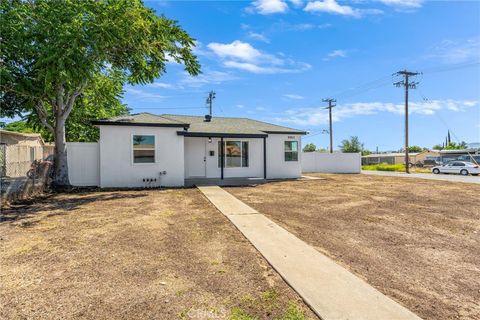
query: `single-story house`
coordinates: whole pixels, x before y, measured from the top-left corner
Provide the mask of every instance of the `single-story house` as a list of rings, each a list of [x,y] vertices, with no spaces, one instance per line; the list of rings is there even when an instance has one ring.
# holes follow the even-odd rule
[[[81,156],[98,157],[91,162],[94,167],[98,162],[97,184],[102,187],[186,186],[202,179],[254,178],[258,179],[297,178],[302,175],[301,160],[301,138],[306,132],[290,128],[245,118],[187,116],[166,114],[158,115],[147,113],[140,113],[103,120],[97,120],[92,123],[100,128],[100,141],[89,148],[98,148],[98,152],[78,151],[81,143],[68,145],[69,160],[77,161]],[[75,181],[75,170],[69,170]]]
[[[11,177],[20,177],[24,176],[30,168],[33,161],[43,159],[50,154],[53,153],[54,147],[44,141],[42,137],[39,133],[22,133],[0,129],[0,174],[2,177],[6,176]]]
[[[459,160],[480,163],[480,143],[473,143],[468,145],[466,149],[448,150],[439,150],[439,162],[446,163],[453,160]]]
[[[393,164],[405,164],[405,153],[380,153],[378,154],[373,154],[362,156],[362,165],[378,164],[382,163]],[[435,151],[426,150],[419,153],[409,153],[409,163],[415,164],[423,161],[431,157],[439,156],[439,152]]]

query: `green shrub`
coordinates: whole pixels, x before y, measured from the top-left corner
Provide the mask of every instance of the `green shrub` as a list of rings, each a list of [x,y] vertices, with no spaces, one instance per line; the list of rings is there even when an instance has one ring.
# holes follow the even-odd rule
[[[403,164],[395,164],[395,165],[384,163],[380,163],[382,164],[370,165],[362,165],[362,170],[384,171],[400,172],[404,172],[405,170],[405,165]]]

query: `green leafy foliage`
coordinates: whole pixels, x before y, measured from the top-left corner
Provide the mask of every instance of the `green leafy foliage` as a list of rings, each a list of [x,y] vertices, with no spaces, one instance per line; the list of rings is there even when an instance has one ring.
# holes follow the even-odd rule
[[[119,103],[119,87],[126,83],[141,84],[152,82],[166,72],[167,62],[172,60],[185,66],[185,70],[192,75],[200,74],[200,66],[196,57],[193,53],[194,41],[175,21],[157,15],[140,0],[36,0],[24,1],[6,0],[0,2],[1,27],[0,48],[1,106],[0,117],[27,116],[27,123],[33,126],[39,124],[51,132],[56,144],[55,182],[60,185],[68,185],[68,176],[65,140],[77,136],[82,140],[87,140],[95,134],[95,128],[90,128],[84,133],[86,117],[98,118],[112,110],[119,113],[126,111]],[[97,101],[106,102],[107,107],[99,106]],[[66,138],[65,125],[69,128]],[[70,114],[73,120],[68,121]]]
[[[409,152],[415,153],[419,153],[424,151],[426,149],[419,146],[415,146],[415,145],[413,146],[409,146],[408,148]]]
[[[467,143],[463,141],[459,143],[451,142],[447,145],[445,149],[449,150],[453,150],[466,149],[467,147]]]
[[[362,152],[363,148],[363,144],[362,144],[357,136],[353,136],[349,138],[351,139],[344,139],[339,146],[342,152],[347,153],[357,153]]]
[[[305,145],[303,149],[303,152],[315,152],[317,148],[316,149],[316,145],[312,143],[309,143]]]

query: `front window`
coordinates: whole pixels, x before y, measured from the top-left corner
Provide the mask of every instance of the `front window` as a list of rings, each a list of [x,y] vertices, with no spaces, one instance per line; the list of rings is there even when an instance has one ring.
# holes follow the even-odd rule
[[[285,141],[284,157],[285,161],[298,161],[298,142],[296,141]]]
[[[133,163],[155,163],[155,136],[151,135],[133,135]]]
[[[225,141],[224,144],[224,151],[225,161],[224,166],[228,168],[247,167],[249,166],[248,142],[244,141]],[[218,167],[221,167],[221,154],[222,146],[220,140],[218,143]]]

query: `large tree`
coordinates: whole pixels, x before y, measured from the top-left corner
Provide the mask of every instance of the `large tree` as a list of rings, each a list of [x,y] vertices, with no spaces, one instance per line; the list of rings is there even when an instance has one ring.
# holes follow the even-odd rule
[[[53,135],[55,143],[55,184],[59,186],[69,185],[66,143],[65,125],[76,104],[77,99],[98,82],[98,77],[121,77],[125,83],[140,84],[151,82],[165,72],[167,61],[172,60],[185,65],[185,70],[192,75],[197,75],[200,71],[200,66],[192,50],[195,42],[176,22],[157,15],[139,0],[36,0],[25,1],[3,0],[0,7],[1,21],[0,58],[2,62],[0,70],[2,115],[11,115],[34,111],[40,122]]]
[[[347,153],[357,153],[362,152],[363,148],[363,144],[362,144],[357,136],[353,136],[349,138],[351,139],[344,139],[339,146],[342,152]]]

